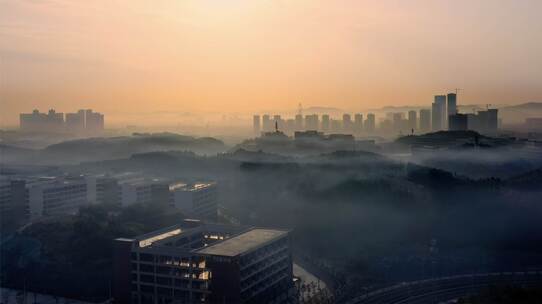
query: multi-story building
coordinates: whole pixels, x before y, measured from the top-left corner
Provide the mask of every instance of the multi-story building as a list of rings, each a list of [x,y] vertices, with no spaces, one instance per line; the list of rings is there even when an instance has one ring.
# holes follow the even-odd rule
[[[457,114],[457,94],[453,93],[448,93],[447,96],[447,114],[448,118],[449,116]]]
[[[81,133],[85,131],[85,112],[84,110],[80,110],[76,113],[67,113],[66,116],[66,123],[65,121],[67,131],[69,131],[75,133]]]
[[[7,226],[17,225],[26,221],[28,214],[28,194],[25,180],[0,177],[0,224],[4,229]]]
[[[302,114],[296,114],[295,119],[295,131],[299,131],[303,130],[303,118]]]
[[[317,114],[314,114],[310,115],[306,115],[305,118],[305,130],[318,130],[319,128],[319,118]]]
[[[443,130],[445,129],[446,115],[446,95],[436,95],[434,98],[434,102],[432,105],[432,110],[431,112],[432,118],[431,122],[433,131],[438,131]]]
[[[266,114],[262,116],[262,127],[264,132],[268,132],[272,130],[273,128],[273,124],[271,120],[269,115],[267,114]]]
[[[376,122],[375,117],[375,115],[371,113],[370,113],[366,115],[368,116],[367,117],[365,121],[365,125],[364,128],[367,133],[371,133],[375,131]]]
[[[420,116],[419,127],[420,131],[424,133],[429,132],[431,129],[431,111],[428,109],[421,109],[419,112]]]
[[[455,131],[464,130],[468,130],[468,118],[466,114],[465,114],[455,113],[457,114],[450,115],[448,118],[448,124],[449,122],[448,130]]]
[[[28,196],[30,220],[38,219],[44,216],[55,216],[69,214],[74,214],[83,206],[87,204],[87,182],[83,179],[45,178],[41,178],[36,180],[27,181],[26,184],[28,191]]]
[[[350,114],[343,114],[342,120],[343,130],[344,133],[352,133],[353,127],[353,126]]]
[[[417,122],[417,112],[413,110],[412,110],[408,112],[408,128],[411,130],[416,130],[418,129]]]
[[[359,113],[356,113],[354,117],[354,130],[356,133],[360,133],[363,129],[363,115]]]
[[[24,131],[43,132],[64,132],[64,113],[57,113],[54,109],[50,109],[47,114],[41,113],[37,110],[33,110],[33,112],[29,114],[24,113],[20,114],[20,129]]]
[[[329,131],[330,129],[330,116],[328,114],[324,114],[323,116],[322,114],[322,123],[321,130],[325,132]]]
[[[204,224],[198,221],[185,220],[183,223],[129,239],[124,238],[116,239],[114,243],[114,258],[113,297],[115,303],[227,303],[289,303],[288,299],[292,298],[292,257],[289,232],[282,230],[212,224]]]
[[[260,117],[259,115],[254,115],[253,118],[253,131],[255,135],[256,135],[260,134],[261,130]]]
[[[56,132],[79,133],[100,134],[104,129],[104,115],[90,110],[80,110],[76,113],[67,113],[65,121],[63,113],[57,113],[53,108],[46,114],[34,109],[32,113],[24,113],[20,114],[20,129],[24,131],[41,132]]]
[[[199,183],[188,184],[182,183],[174,183],[169,185],[169,190],[171,194],[171,204],[180,210],[188,216],[191,216],[200,219],[217,220],[218,202],[217,183],[205,183],[201,182]]]

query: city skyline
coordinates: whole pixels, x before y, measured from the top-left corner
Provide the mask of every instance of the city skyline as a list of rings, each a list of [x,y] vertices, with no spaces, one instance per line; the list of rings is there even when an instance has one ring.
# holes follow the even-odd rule
[[[425,104],[430,93],[462,88],[461,95],[465,103],[512,104],[542,100],[540,60],[539,53],[542,47],[536,31],[541,22],[536,14],[542,7],[539,1],[456,1],[452,3],[428,1],[382,1],[377,4],[363,1],[350,1],[346,4],[321,1],[272,2],[264,1],[230,1],[226,4],[208,1],[163,2],[159,4],[139,2],[120,2],[108,5],[81,2],[47,1],[0,2],[0,51],[4,73],[1,93],[3,125],[15,124],[15,115],[31,108],[64,108],[70,110],[92,107],[111,114],[112,123],[129,123],[139,114],[162,111],[188,113],[245,113],[267,108],[284,109],[300,103],[327,106],[357,111],[391,105]],[[163,118],[138,118],[148,124],[162,122]]]

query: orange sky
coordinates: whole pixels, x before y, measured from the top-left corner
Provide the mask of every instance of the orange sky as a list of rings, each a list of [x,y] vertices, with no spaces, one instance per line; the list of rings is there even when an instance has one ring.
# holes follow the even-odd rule
[[[133,122],[128,117],[146,117],[140,113],[167,111],[188,112],[250,113],[269,109],[294,110],[300,101],[306,106],[331,106],[353,111],[389,105],[429,105],[434,94],[461,87],[460,103],[517,103],[542,100],[542,1],[536,0],[387,0],[375,1],[353,0],[126,0],[111,1],[25,0],[16,1],[0,0],[0,117],[4,124],[17,123],[18,112],[54,107],[63,112],[90,107],[110,115],[117,122]]]

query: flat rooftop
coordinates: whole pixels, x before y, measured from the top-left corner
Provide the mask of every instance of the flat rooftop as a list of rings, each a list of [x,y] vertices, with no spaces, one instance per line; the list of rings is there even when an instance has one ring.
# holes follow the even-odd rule
[[[223,256],[230,256],[232,257],[251,250],[288,233],[287,231],[270,229],[262,229],[256,228],[240,234],[236,236],[226,239],[223,241],[201,249],[196,251],[199,253]]]

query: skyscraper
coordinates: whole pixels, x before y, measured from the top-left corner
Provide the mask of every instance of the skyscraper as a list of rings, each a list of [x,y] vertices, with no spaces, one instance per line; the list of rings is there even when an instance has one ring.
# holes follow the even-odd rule
[[[363,115],[359,113],[356,113],[354,119],[354,130],[356,133],[360,133],[363,129]]]
[[[295,130],[298,131],[304,130],[303,129],[303,118],[302,114],[297,114],[295,117]]]
[[[324,114],[323,116],[322,114],[322,125],[321,130],[325,132],[330,130],[330,118],[328,114]]]
[[[436,95],[434,98],[434,102],[432,105],[432,129],[433,131],[437,131],[444,130],[445,126],[446,118],[446,95]]]
[[[428,109],[423,109],[421,110],[420,111],[420,117],[419,128],[421,132],[426,133],[424,132],[429,132],[431,129],[431,111]]]
[[[417,112],[413,110],[412,110],[408,112],[408,126],[410,130],[417,130]]]
[[[263,130],[264,132],[268,132],[272,130],[272,123],[270,117],[270,115],[266,114],[265,113],[262,117],[262,124]]]
[[[343,114],[343,119],[342,123],[343,127],[343,132],[347,133],[351,133],[352,131],[352,122],[350,114]]]
[[[447,96],[447,114],[448,118],[449,116],[457,114],[457,95],[454,93],[448,93]]]
[[[367,113],[367,118],[365,121],[365,128],[366,132],[371,133],[375,131],[375,115],[371,113],[369,113],[368,115]]]
[[[261,132],[260,117],[259,115],[254,115],[253,118],[253,126],[254,134],[257,135]]]

